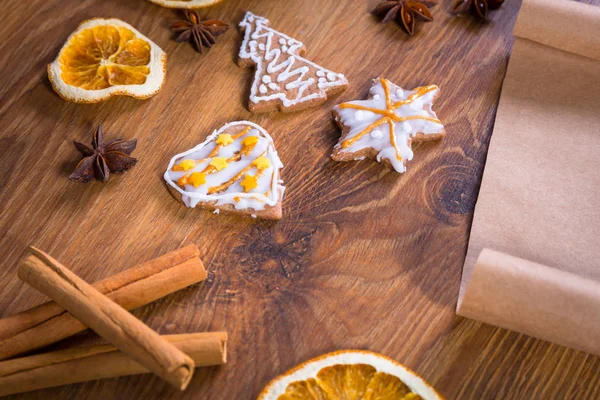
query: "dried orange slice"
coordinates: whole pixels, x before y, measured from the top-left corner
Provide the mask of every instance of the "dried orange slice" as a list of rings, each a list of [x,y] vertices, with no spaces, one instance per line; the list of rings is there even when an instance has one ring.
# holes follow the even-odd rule
[[[296,367],[271,381],[259,395],[258,400],[444,400],[433,388],[414,372],[402,365],[386,357],[376,353],[360,350],[345,350],[327,354],[308,361]]]
[[[53,88],[57,94],[66,100],[79,103],[95,103],[117,95],[126,95],[141,99],[151,97],[159,91],[165,79],[166,71],[166,55],[162,49],[130,25],[118,19],[96,18],[82,22],[66,41],[54,62],[48,65],[48,76]]]
[[[159,5],[166,8],[189,9],[197,8],[201,8],[213,5],[221,2],[223,0],[147,0],[153,3]]]

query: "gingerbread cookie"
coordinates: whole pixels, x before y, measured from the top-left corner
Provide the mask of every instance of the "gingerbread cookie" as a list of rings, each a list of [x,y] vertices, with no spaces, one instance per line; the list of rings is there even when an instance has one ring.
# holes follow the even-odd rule
[[[247,121],[239,121],[227,124],[213,133],[201,144],[172,158],[164,177],[173,195],[187,206],[193,208],[197,206],[215,210],[215,213],[224,212],[236,214],[244,214],[269,219],[281,219],[282,215],[281,205],[284,189],[279,172],[283,166],[276,152],[272,138],[262,127]]]
[[[405,90],[385,79],[381,78],[375,80],[367,100],[352,101],[335,106],[332,113],[343,134],[339,142],[334,148],[332,159],[339,161],[361,160],[365,158],[375,159],[400,173],[406,172],[406,160],[412,160],[413,156],[411,145],[412,141],[425,141],[443,138],[445,134],[444,127],[431,107],[440,89],[434,85],[419,87],[412,90]]]
[[[349,85],[344,75],[330,71],[302,57],[305,51],[303,43],[271,28],[267,19],[247,12],[240,26],[244,34],[244,39],[240,48],[238,65],[242,67],[255,66],[256,70],[250,94],[249,109],[253,112],[266,112],[276,110],[285,111],[294,111],[317,105],[326,101],[327,95],[341,92]]]

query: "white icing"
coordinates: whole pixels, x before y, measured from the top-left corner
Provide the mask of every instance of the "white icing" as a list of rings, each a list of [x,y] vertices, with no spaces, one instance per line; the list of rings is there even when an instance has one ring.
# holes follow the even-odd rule
[[[274,83],[269,83],[268,86],[271,90],[278,90],[280,89],[279,85],[278,85]]]
[[[390,138],[390,129],[388,123],[384,123],[373,128],[369,134],[365,134],[347,147],[342,147],[342,142],[357,135],[371,125],[386,116],[365,110],[359,110],[352,108],[342,108],[338,105],[334,108],[338,122],[348,128],[348,132],[335,147],[336,151],[342,153],[353,153],[368,148],[372,148],[378,151],[377,161],[388,160],[397,172],[405,172],[405,161],[413,159],[413,153],[409,141],[418,133],[427,134],[441,134],[444,130],[443,125],[439,122],[422,119],[414,119],[407,121],[393,122],[395,134],[396,148],[392,144]],[[436,86],[432,90],[416,98],[410,103],[399,106],[392,111],[399,118],[418,116],[430,118],[437,120],[437,116],[432,109],[432,103],[439,90]],[[352,101],[344,104],[360,106],[375,109],[386,110],[385,92],[380,79],[376,79],[369,92],[371,96],[366,100]],[[387,80],[392,99],[399,94],[403,95],[393,102],[407,99],[416,90],[404,90]],[[396,154],[400,155],[402,159],[398,161]]]
[[[247,12],[240,25],[244,32],[244,37],[239,54],[240,59],[251,59],[256,65],[256,71],[254,81],[251,88],[250,101],[254,103],[279,99],[284,108],[289,108],[299,103],[326,98],[326,91],[330,88],[347,85],[348,83],[344,75],[332,72],[300,56],[299,51],[304,48],[303,43],[271,28],[267,19]],[[284,91],[268,94],[260,89],[263,75],[277,74],[275,80],[279,83],[284,83]],[[319,78],[327,76],[328,80],[318,81],[310,76],[311,68]],[[260,45],[256,45],[258,39],[264,46],[264,50]]]
[[[367,113],[370,113],[367,111],[361,110],[357,110],[354,115],[354,119],[357,121],[362,121],[366,119],[367,117]]]
[[[383,133],[382,131],[378,129],[375,129],[370,132],[370,134],[371,136],[376,139],[379,139],[383,137]]]
[[[267,87],[264,85],[260,85],[259,89],[260,93],[264,93],[263,94],[267,93]]]
[[[409,107],[413,110],[417,111],[418,110],[422,107],[422,105],[416,102],[411,102],[413,103],[408,104],[408,108]]]
[[[265,45],[262,43],[261,42],[258,46],[259,50],[265,50]]]
[[[236,209],[251,209],[257,211],[264,210],[267,205],[274,207],[283,196],[284,188],[280,179],[279,171],[283,166],[274,147],[273,140],[263,128],[251,122],[245,121],[238,121],[230,123],[215,131],[202,143],[189,150],[174,156],[170,161],[164,177],[167,183],[182,195],[182,200],[186,206],[192,208],[201,202],[212,202],[216,205],[232,204]],[[203,171],[209,164],[211,159],[205,160],[216,146],[216,140],[220,134],[233,127],[241,125],[243,129],[248,126],[253,128],[243,136],[234,140],[231,144],[221,147],[216,157],[222,157],[229,158],[241,150],[243,139],[249,136],[258,136],[258,141],[248,156],[242,155],[239,161],[230,162],[226,168],[206,175],[206,183],[201,185],[197,188],[190,184],[182,188],[176,182],[184,175]],[[217,194],[208,194],[209,187],[220,185],[231,179],[258,157],[265,152],[271,166],[262,171],[257,180],[258,186],[248,192],[244,191],[239,179],[226,189]],[[172,171],[173,166],[185,159],[204,160],[188,171]],[[249,173],[256,175],[258,169],[252,168]]]
[[[270,83],[271,81],[271,77],[268,75],[264,75],[262,78],[262,82],[265,83]]]

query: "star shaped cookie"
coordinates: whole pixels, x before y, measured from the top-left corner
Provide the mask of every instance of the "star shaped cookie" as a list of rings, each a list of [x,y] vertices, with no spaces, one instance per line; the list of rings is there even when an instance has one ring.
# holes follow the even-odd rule
[[[332,158],[337,161],[361,160],[368,157],[378,161],[400,173],[406,171],[406,161],[413,159],[412,141],[425,141],[443,138],[445,134],[444,127],[431,107],[440,89],[434,85],[418,87],[412,90],[405,90],[383,78],[377,78],[374,82],[367,100],[360,100],[343,103],[334,107],[333,114],[336,122],[342,131],[341,139],[334,148]]]

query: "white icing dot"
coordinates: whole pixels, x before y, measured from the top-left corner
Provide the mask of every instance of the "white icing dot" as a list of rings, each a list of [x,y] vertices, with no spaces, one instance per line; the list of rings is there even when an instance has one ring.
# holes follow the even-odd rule
[[[380,100],[380,98],[381,98],[379,94],[374,94],[373,96],[373,100]]]
[[[397,90],[396,88],[395,94],[398,99],[402,99],[404,95],[404,91],[402,89],[398,88]]]
[[[288,51],[288,47],[284,45],[283,47],[282,45],[282,50],[283,52],[287,52]]]
[[[267,87],[264,85],[260,85],[259,89],[260,93],[264,94],[267,93]]]
[[[334,74],[330,72],[331,73],[327,73],[327,79],[330,81],[334,81],[336,78],[335,74]]]
[[[289,46],[292,46],[294,44],[294,40],[292,39],[288,39],[288,42],[287,42]]]
[[[401,130],[407,132],[411,131],[411,124],[405,121],[401,123]]]
[[[257,44],[257,42],[253,40],[254,41],[251,41],[248,43],[251,48],[255,48]]]
[[[272,90],[279,90],[279,86],[276,84],[271,82],[271,83],[268,84],[269,88]]]
[[[355,120],[360,121],[364,120],[367,116],[367,114],[365,111],[359,110],[355,112],[354,116]]]
[[[264,75],[262,78],[262,82],[265,83],[270,83],[271,81],[271,77],[268,75]]]
[[[327,79],[324,78],[322,77],[318,79],[318,82],[321,83],[327,83]]]
[[[321,70],[318,70],[316,73],[317,76],[319,77],[323,77],[325,76],[325,72]]]
[[[279,42],[281,45],[285,45],[286,44],[286,40],[283,38],[281,38],[280,37]]]
[[[262,43],[261,42],[258,46],[259,49],[261,50],[265,50],[265,45]]]
[[[373,138],[378,139],[379,139],[383,137],[383,133],[382,131],[378,129],[374,129],[370,134]]]

